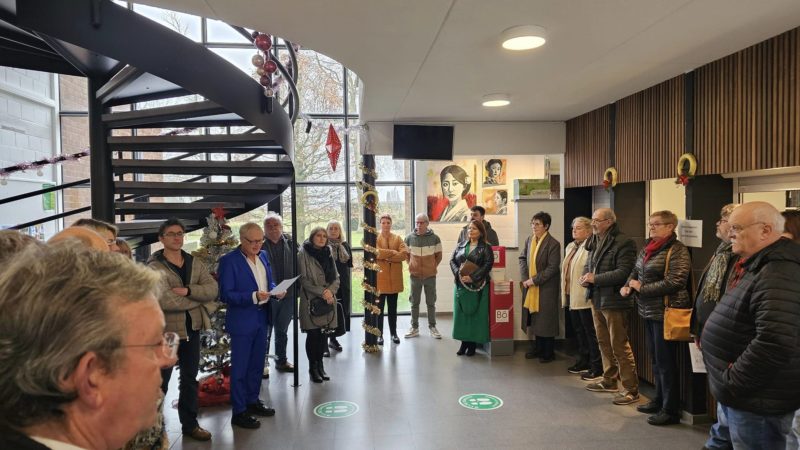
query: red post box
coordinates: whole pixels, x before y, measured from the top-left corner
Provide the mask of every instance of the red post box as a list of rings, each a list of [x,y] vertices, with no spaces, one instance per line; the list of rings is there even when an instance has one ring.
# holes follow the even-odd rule
[[[506,281],[491,281],[490,286],[490,337],[492,341],[508,339],[513,341],[514,334],[513,307],[513,294],[514,284],[512,280]]]

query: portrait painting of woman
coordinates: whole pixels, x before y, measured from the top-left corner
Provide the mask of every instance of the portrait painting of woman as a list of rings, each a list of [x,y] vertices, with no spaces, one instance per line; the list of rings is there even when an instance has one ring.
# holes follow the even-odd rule
[[[429,191],[427,199],[429,216],[431,221],[442,222],[468,222],[470,215],[470,208],[476,204],[476,197],[474,193],[473,176],[459,164],[449,164],[439,171],[437,179],[433,180],[433,183],[429,182]]]

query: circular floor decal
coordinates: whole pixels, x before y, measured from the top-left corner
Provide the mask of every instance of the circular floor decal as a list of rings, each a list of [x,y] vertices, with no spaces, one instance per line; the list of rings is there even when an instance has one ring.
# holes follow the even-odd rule
[[[499,408],[503,405],[503,401],[498,397],[487,394],[480,393],[476,394],[468,394],[459,398],[459,404],[466,408],[474,410],[491,410]]]
[[[351,416],[357,413],[359,409],[358,405],[355,403],[347,401],[332,401],[330,402],[323,403],[315,407],[314,414],[319,417],[326,418],[342,418]]]

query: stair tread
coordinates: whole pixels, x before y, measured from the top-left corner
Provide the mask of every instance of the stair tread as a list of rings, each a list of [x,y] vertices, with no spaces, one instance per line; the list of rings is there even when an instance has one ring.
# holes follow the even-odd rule
[[[236,209],[244,209],[247,205],[243,202],[192,202],[188,203],[176,202],[115,202],[115,209],[122,210],[209,210],[221,206],[227,210]]]
[[[102,117],[103,122],[111,128],[132,127],[142,126],[191,118],[200,118],[224,120],[242,120],[239,116],[228,111],[216,103],[207,101],[194,102],[147,109],[106,113]]]

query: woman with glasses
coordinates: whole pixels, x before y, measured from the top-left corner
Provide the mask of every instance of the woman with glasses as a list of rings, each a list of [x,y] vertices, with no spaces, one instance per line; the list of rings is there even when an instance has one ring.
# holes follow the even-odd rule
[[[494,255],[491,247],[486,240],[486,230],[483,223],[473,220],[468,225],[467,239],[457,245],[450,262],[451,270],[455,278],[454,306],[452,338],[462,341],[457,355],[474,356],[477,344],[489,342],[489,289],[490,273],[494,260]]]
[[[341,352],[343,348],[336,338],[350,331],[351,303],[351,271],[353,266],[352,257],[352,252],[350,246],[344,239],[341,223],[333,219],[327,224],[328,244],[331,249],[339,277],[340,282],[338,291],[336,293],[338,315],[336,332],[330,336],[329,348]],[[330,356],[330,352],[326,349],[325,356]]]
[[[309,365],[309,372],[312,382],[319,383],[330,380],[324,368],[323,357],[326,347],[328,334],[333,332],[337,326],[336,301],[335,293],[339,290],[340,281],[333,255],[328,244],[328,237],[326,229],[321,227],[315,227],[301,247],[298,254],[298,262],[300,277],[300,293],[299,316],[301,329],[307,334],[305,347]],[[330,305],[329,311],[321,312],[315,308],[325,306],[324,304]]]
[[[665,302],[672,308],[691,308],[692,304],[688,285],[691,268],[690,255],[685,245],[678,240],[675,232],[678,222],[677,216],[669,211],[659,211],[650,215],[648,223],[649,237],[639,255],[626,285],[621,288],[620,293],[625,298],[635,293],[637,300],[639,317],[644,318],[647,344],[653,367],[656,395],[652,401],[636,408],[639,412],[651,414],[646,421],[652,425],[678,424],[680,420],[680,395],[678,383],[677,354],[677,342],[664,340],[664,318]]]
[[[530,340],[530,348],[526,355],[527,360],[538,356],[541,363],[549,363],[555,360],[554,348],[555,338],[559,333],[560,309],[560,243],[548,233],[553,219],[548,213],[540,211],[531,218],[532,235],[527,238],[524,248],[519,257],[523,301],[522,318],[522,329],[536,340]]]

